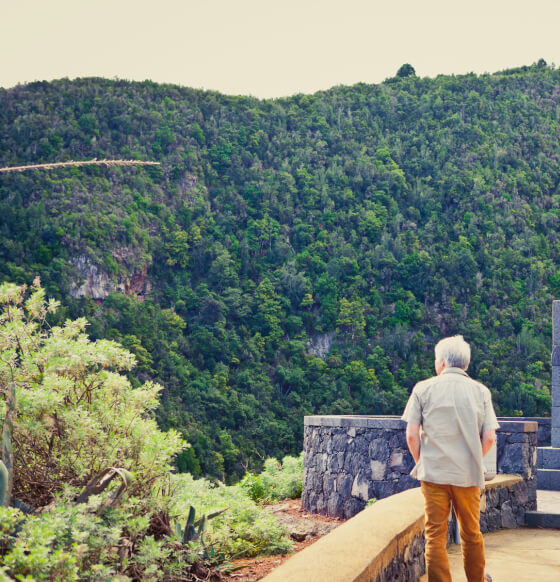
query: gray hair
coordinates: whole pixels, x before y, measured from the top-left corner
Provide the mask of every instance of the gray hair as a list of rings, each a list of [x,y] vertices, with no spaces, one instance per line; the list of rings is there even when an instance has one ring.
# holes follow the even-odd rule
[[[470,362],[471,353],[470,346],[464,339],[462,335],[458,335],[446,338],[439,341],[435,347],[435,358],[436,362],[443,361],[446,367],[457,367],[466,370]]]

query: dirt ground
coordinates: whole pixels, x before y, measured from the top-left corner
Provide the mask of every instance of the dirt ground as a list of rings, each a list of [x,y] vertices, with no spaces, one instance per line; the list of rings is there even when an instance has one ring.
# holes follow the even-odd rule
[[[279,521],[287,525],[290,529],[292,539],[295,541],[293,553],[270,556],[260,556],[232,561],[232,567],[226,570],[226,580],[233,582],[256,582],[266,575],[295,553],[312,544],[324,535],[330,532],[344,521],[336,518],[332,518],[305,512],[301,506],[301,499],[285,500],[275,505],[264,506],[273,513]]]

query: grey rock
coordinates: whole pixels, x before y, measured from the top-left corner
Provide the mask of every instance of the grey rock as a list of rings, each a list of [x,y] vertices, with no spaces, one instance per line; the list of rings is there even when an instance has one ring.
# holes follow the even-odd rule
[[[327,515],[335,517],[343,517],[343,500],[342,496],[337,493],[332,493],[329,498],[327,505]]]
[[[387,440],[379,438],[371,441],[369,445],[369,449],[368,453],[370,459],[373,459],[386,461],[389,457],[389,448]]]
[[[336,490],[342,497],[342,498],[346,499],[350,498],[352,489],[353,481],[353,477],[349,474],[342,474],[337,477],[336,482]]]
[[[507,501],[502,505],[501,512],[501,524],[503,528],[517,528],[517,522],[512,508],[511,501]]]

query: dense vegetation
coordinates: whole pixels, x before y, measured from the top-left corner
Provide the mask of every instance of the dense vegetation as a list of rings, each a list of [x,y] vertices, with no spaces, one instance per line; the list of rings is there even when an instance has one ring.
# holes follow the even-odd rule
[[[0,280],[28,283],[38,274],[45,288],[67,306],[51,322],[85,316],[91,337],[118,341],[135,354],[139,366],[128,374],[134,387],[152,379],[165,386],[157,416],[160,427],[177,429],[192,446],[178,455],[179,470],[234,480],[266,457],[300,452],[304,413],[400,413],[413,383],[432,373],[434,342],[443,335],[461,332],[474,348],[470,372],[491,387],[498,414],[549,414],[550,301],[560,293],[560,200],[559,133],[560,71],[541,63],[495,74],[418,78],[410,71],[378,85],[359,85],[277,100],[234,97],[167,85],[95,79],[33,83],[0,92],[0,166],[94,158],[117,158],[162,161],[161,167],[68,169],[0,175]],[[115,291],[98,300],[75,296],[88,270]]]
[[[292,546],[285,527],[255,502],[301,494],[302,459],[286,457],[282,465],[273,459],[267,460],[262,475],[248,474],[241,485],[227,486],[172,473],[174,457],[187,446],[175,430],[161,432],[150,413],[158,404],[159,386],[150,382],[134,389],[122,371],[133,368],[135,356],[111,340],[90,341],[83,332],[85,320],[68,321],[62,326],[47,326],[46,317],[58,309],[57,301],[47,301],[37,281],[29,294],[24,287],[8,283],[0,285],[0,412],[2,423],[2,446],[0,464],[0,580],[90,581],[129,580],[179,582],[222,579],[218,572],[207,569],[231,557],[288,551]]]

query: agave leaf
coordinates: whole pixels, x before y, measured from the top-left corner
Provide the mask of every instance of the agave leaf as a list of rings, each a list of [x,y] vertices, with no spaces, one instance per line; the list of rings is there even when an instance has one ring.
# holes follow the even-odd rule
[[[229,509],[229,507],[226,507],[226,508],[210,514],[206,516],[207,520],[209,520],[214,518],[220,515]]]
[[[7,495],[9,479],[9,474],[7,469],[4,463],[0,460],[0,506],[6,506],[10,503]]]
[[[201,538],[201,542],[203,540],[203,536],[205,532],[207,521],[206,515],[202,517],[199,529],[198,527],[197,538]]]
[[[195,541],[197,538],[197,534],[195,529],[193,525],[188,525],[185,532],[185,536],[182,543],[186,543],[191,541]]]
[[[195,519],[195,509],[193,506],[189,506],[189,511],[187,519],[186,527],[190,525],[194,525]]]

